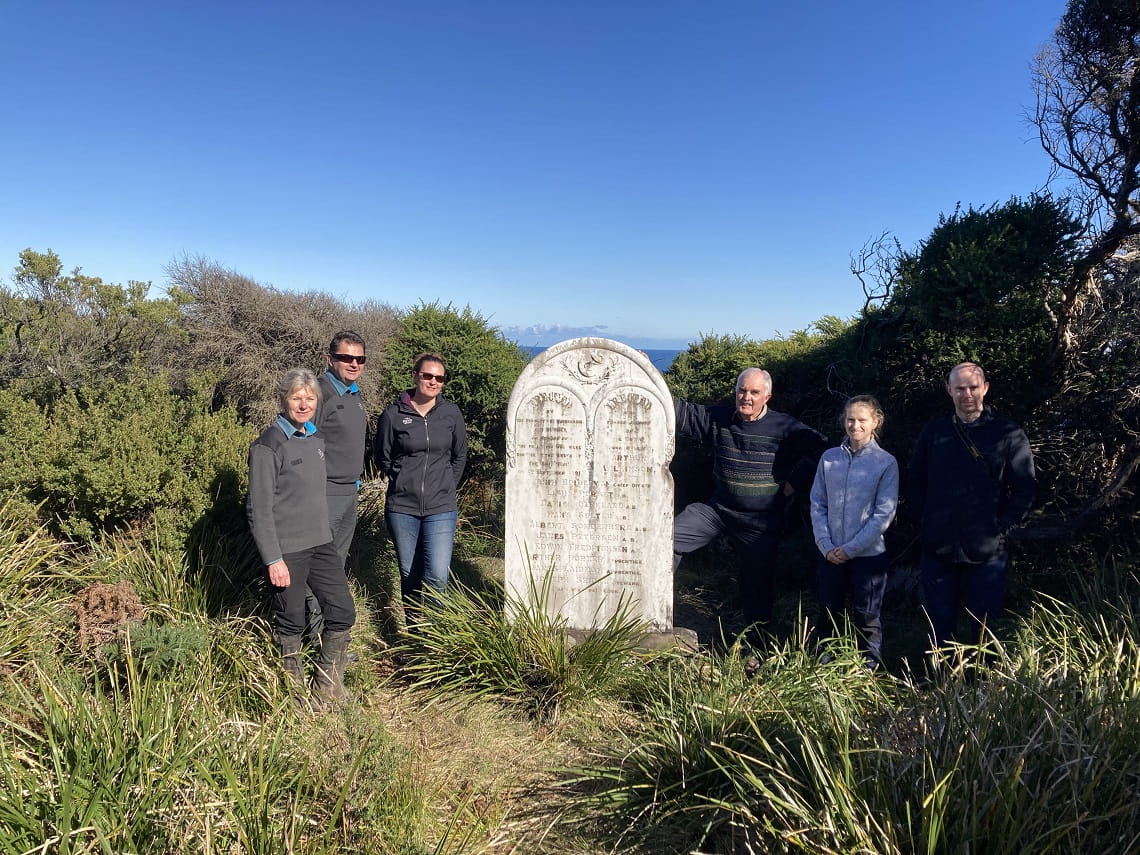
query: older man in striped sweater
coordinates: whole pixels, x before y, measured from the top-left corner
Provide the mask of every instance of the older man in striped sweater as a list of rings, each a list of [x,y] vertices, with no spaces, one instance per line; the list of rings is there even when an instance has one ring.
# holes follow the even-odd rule
[[[708,501],[689,504],[674,520],[674,570],[684,556],[723,536],[728,536],[737,552],[741,605],[751,640],[758,641],[772,616],[774,563],[785,506],[795,493],[806,495],[812,483],[817,462],[827,445],[825,437],[788,415],[772,410],[766,405],[772,394],[772,381],[769,372],[756,367],[743,370],[736,380],[735,406],[707,406],[675,400],[678,433],[707,444],[712,448],[715,489]]]

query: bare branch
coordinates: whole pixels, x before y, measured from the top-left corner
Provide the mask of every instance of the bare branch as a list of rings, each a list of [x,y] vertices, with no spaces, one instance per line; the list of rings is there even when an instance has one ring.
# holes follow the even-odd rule
[[[887,231],[885,231],[876,238],[868,240],[858,253],[852,255],[850,261],[850,271],[860,282],[865,298],[864,313],[876,305],[880,307],[888,302],[894,290],[897,281],[899,260],[902,255],[901,243]]]

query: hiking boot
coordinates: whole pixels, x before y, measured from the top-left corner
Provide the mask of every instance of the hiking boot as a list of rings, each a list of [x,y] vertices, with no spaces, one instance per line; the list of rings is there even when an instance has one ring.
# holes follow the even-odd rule
[[[337,631],[326,630],[322,636],[322,641],[312,682],[312,690],[317,699],[326,703],[346,700],[349,696],[343,682],[343,678],[346,661],[347,648],[351,637],[351,630]]]

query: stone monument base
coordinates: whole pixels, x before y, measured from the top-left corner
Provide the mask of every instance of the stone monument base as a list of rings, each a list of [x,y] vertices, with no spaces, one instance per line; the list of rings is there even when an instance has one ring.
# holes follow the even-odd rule
[[[675,627],[666,631],[651,631],[642,636],[633,649],[638,652],[661,652],[673,650],[681,653],[694,654],[699,651],[698,636],[695,630],[681,627]],[[594,630],[584,629],[568,628],[564,630],[574,644],[580,643],[588,637]]]

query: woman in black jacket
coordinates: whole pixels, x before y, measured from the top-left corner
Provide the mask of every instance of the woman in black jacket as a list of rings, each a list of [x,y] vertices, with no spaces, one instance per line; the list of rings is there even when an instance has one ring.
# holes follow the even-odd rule
[[[446,588],[458,517],[456,490],[466,462],[467,444],[464,420],[457,406],[440,395],[447,376],[443,357],[428,352],[417,357],[413,371],[414,387],[401,394],[397,401],[385,409],[380,418],[375,446],[377,467],[388,479],[385,518],[397,555],[401,578],[401,593],[406,604],[412,604],[426,584],[429,595],[440,596]]]

